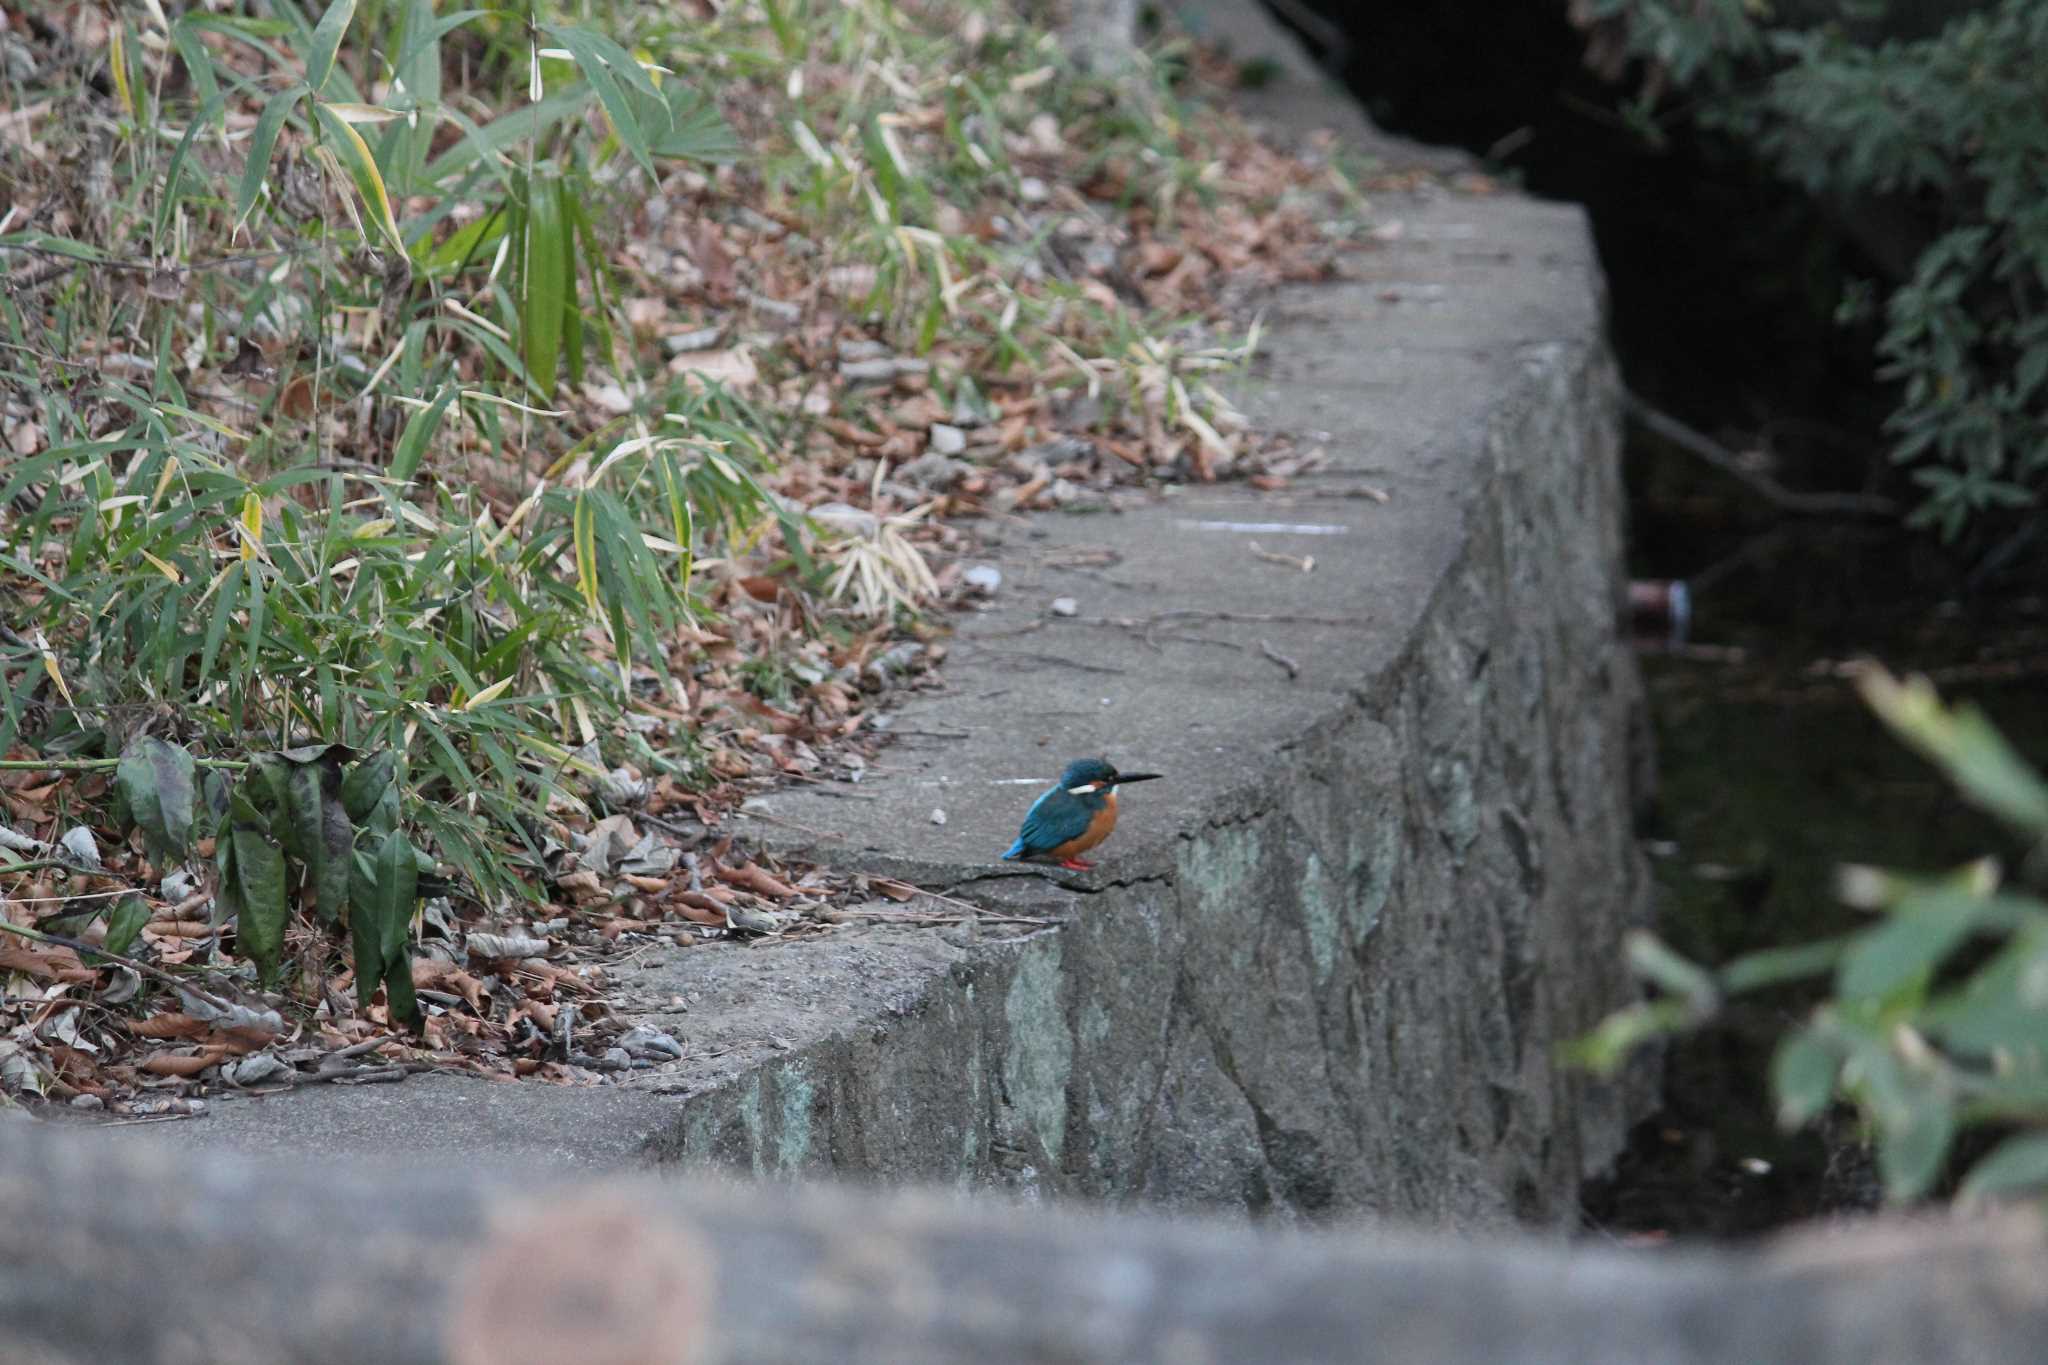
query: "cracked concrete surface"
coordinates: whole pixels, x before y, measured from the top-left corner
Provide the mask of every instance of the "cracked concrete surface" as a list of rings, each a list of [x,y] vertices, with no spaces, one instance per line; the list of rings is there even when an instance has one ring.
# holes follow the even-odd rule
[[[1464,197],[1434,191],[1375,200],[1401,238],[1358,258],[1359,280],[1284,289],[1268,301],[1266,355],[1236,395],[1257,422],[1329,450],[1330,467],[1280,494],[1196,487],[1114,512],[1037,518],[990,546],[1004,583],[991,608],[962,619],[941,692],[914,697],[890,717],[898,737],[858,787],[782,792],[739,823],[746,837],[838,867],[897,876],[981,905],[1060,921],[1044,933],[847,928],[824,940],[673,951],[625,973],[639,1012],[682,1038],[691,1056],[629,1092],[588,1092],[590,1101],[587,1151],[499,1136],[498,1150],[535,1163],[640,1157],[760,1175],[835,1174],[1304,1216],[1361,1209],[1465,1225],[1566,1216],[1582,1175],[1610,1158],[1646,1089],[1605,1087],[1554,1065],[1552,1048],[1631,996],[1618,945],[1648,896],[1630,829],[1641,699],[1619,622],[1618,388],[1601,330],[1602,283],[1581,214],[1504,194]],[[1126,792],[1121,826],[1089,875],[998,862],[1029,800],[1069,757],[1095,753],[1169,777]],[[226,1105],[207,1123],[125,1131],[132,1140],[263,1146],[301,1121],[300,1098]],[[1342,102],[1304,89],[1298,74],[1263,97],[1296,132],[1321,121],[1370,137]],[[405,1119],[385,1111],[342,1143],[407,1150]],[[424,1122],[446,1123],[449,1085],[408,1084]],[[1254,558],[1251,542],[1317,561],[1308,575]],[[323,1132],[349,1123],[349,1097],[321,1096]],[[1062,595],[1080,603],[1074,620],[1048,613]]]

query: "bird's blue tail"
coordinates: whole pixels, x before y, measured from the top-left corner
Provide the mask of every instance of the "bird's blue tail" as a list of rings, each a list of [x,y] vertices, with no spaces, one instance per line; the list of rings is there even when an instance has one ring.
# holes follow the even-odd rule
[[[1019,837],[1008,851],[1001,856],[1005,860],[1015,860],[1026,855],[1027,850],[1023,838]]]

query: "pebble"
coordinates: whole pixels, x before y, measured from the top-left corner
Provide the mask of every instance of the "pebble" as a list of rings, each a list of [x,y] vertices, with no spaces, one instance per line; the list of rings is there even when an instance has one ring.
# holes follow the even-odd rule
[[[1050,611],[1054,616],[1071,618],[1078,615],[1078,605],[1075,599],[1071,597],[1054,598],[1050,605]]]
[[[992,565],[983,564],[970,567],[963,576],[964,583],[970,588],[982,593],[992,595],[999,589],[1002,581],[1001,571]]]
[[[934,423],[930,429],[930,449],[941,455],[950,456],[959,454],[966,447],[966,433],[958,427],[942,423]]]
[[[947,813],[942,808],[934,808],[929,816],[932,825],[943,826],[947,823]]]

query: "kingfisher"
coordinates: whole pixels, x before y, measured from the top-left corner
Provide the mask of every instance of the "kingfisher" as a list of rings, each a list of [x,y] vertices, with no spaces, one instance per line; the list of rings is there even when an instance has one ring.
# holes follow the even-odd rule
[[[1163,775],[1152,773],[1120,773],[1104,759],[1079,759],[1068,764],[1057,784],[1040,795],[1027,812],[1018,839],[1002,857],[1006,860],[1050,858],[1069,870],[1088,871],[1095,866],[1078,856],[1106,840],[1116,826],[1118,815],[1117,786],[1156,779]]]

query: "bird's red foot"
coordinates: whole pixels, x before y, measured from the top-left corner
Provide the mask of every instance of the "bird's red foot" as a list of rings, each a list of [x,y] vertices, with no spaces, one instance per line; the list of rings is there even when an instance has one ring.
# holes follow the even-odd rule
[[[1089,871],[1094,870],[1096,864],[1077,858],[1062,859],[1059,865],[1064,868],[1079,871]]]

